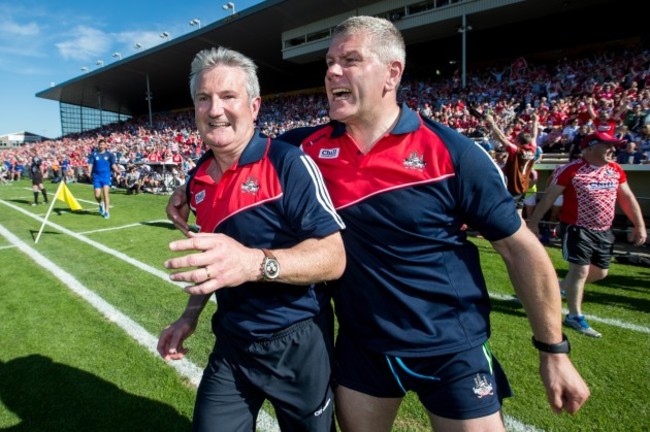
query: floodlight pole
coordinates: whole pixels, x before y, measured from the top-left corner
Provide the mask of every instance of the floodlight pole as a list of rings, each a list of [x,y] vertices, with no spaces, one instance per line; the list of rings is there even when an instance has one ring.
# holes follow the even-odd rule
[[[462,34],[462,49],[461,70],[462,88],[465,89],[466,87],[466,55],[467,47],[466,49],[467,41],[467,32],[473,28],[467,25],[467,21],[466,14],[462,14],[462,24],[458,31]]]
[[[151,93],[150,88],[149,74],[146,74],[146,97],[148,105],[149,119],[149,125],[152,129],[153,126],[152,115],[152,106],[151,101],[152,97]]]
[[[100,126],[104,127],[103,119],[103,115],[102,98],[102,94],[101,90],[98,90],[97,93],[98,106],[99,110],[100,120]]]

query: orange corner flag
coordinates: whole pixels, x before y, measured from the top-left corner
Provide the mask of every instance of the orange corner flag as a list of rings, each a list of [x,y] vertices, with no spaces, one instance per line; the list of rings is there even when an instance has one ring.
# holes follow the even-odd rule
[[[71,210],[81,210],[82,208],[81,206],[74,197],[66,185],[63,181],[58,190],[55,198],[66,203],[67,203]]]

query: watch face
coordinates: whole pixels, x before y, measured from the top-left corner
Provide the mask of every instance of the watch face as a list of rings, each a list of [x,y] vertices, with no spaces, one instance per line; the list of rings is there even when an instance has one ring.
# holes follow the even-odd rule
[[[270,279],[274,279],[278,277],[280,271],[280,267],[278,261],[271,258],[266,258],[264,265],[264,274],[265,278]]]

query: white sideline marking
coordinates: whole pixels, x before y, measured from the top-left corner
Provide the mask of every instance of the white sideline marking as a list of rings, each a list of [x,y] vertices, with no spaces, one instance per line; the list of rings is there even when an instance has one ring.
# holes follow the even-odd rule
[[[157,348],[157,338],[150,334],[142,327],[108,303],[95,293],[84,286],[71,275],[7,230],[4,226],[0,225],[0,233],[11,243],[32,259],[38,265],[47,270],[69,288],[93,306],[107,318],[123,329],[138,342],[158,357]],[[202,370],[187,360],[183,359],[178,362],[168,363],[191,381],[195,387],[200,382]]]
[[[149,265],[139,261],[127,255],[96,242],[48,220],[46,224],[74,238],[122,260],[166,281],[183,288],[188,285],[180,282],[171,281],[168,274]],[[628,330],[636,331],[642,333],[650,334],[650,328],[643,326],[609,318],[604,318],[594,315],[585,315],[588,319]],[[0,200],[1,203],[14,209],[42,223],[43,218],[13,204]],[[495,293],[490,293],[490,297],[500,300],[513,300],[512,295]],[[567,309],[563,309],[563,313],[568,313]],[[210,301],[214,301],[214,297],[210,297]]]
[[[77,239],[101,250],[115,257],[123,260],[143,270],[160,277],[166,281],[184,287],[185,285],[177,282],[171,281],[166,273],[157,270],[126,255],[84,237],[65,228],[53,223],[48,220],[47,224]],[[594,321],[606,323],[606,324],[644,333],[650,333],[650,328],[628,323],[622,321],[604,318],[600,318],[596,316],[586,315],[586,317]],[[530,425],[525,424],[508,415],[504,415],[507,430],[513,432],[543,432],[543,430]],[[41,222],[43,218],[37,216],[21,208],[0,199],[0,203],[4,204],[20,212]],[[261,432],[279,430],[274,419],[262,410],[258,419],[258,427],[265,416],[272,419],[275,429],[261,429]],[[494,293],[490,293],[490,297],[502,300],[512,300],[514,296],[504,294]],[[214,297],[211,297],[211,301],[214,301]],[[564,314],[568,311],[563,310]],[[153,272],[148,270],[152,268]]]
[[[158,358],[157,345],[157,338],[150,334],[142,327],[108,303],[99,296],[84,286],[71,275],[29,246],[0,225],[0,232],[7,240],[26,254],[36,263],[50,272],[69,288],[80,296],[111,321],[115,323],[134,339]],[[179,372],[181,376],[185,377],[196,387],[200,381],[202,373],[202,369],[185,359],[167,363]],[[258,415],[257,427],[260,432],[279,432],[279,427],[276,420],[263,410]],[[525,424],[505,414],[505,420],[508,430],[514,432],[542,432],[544,431]],[[111,254],[110,249],[103,247],[103,251]],[[1,200],[2,204],[8,204]]]
[[[157,349],[157,338],[149,333],[142,327],[130,318],[108,303],[95,293],[87,288],[71,275],[7,230],[4,226],[0,225],[0,233],[11,243],[27,255],[38,265],[47,270],[69,288],[90,304],[109,320],[115,323],[137,342],[143,346],[157,358],[160,358]],[[167,364],[177,370],[180,375],[188,379],[194,387],[198,386],[203,370],[185,358],[177,361],[172,361]],[[257,427],[262,432],[275,432],[280,430],[276,420],[263,410],[261,410],[258,417]]]
[[[165,281],[173,284],[182,288],[184,288],[187,284],[179,282],[171,281],[168,274],[149,265],[139,261],[123,253],[110,248],[102,244],[76,233],[48,220],[45,224],[56,229],[76,239],[100,250],[114,257],[122,260],[136,267]],[[1,203],[20,212],[29,217],[33,218],[41,223],[43,222],[43,218],[33,214],[22,208],[14,205],[3,200],[0,200]]]
[[[93,230],[81,232],[78,234],[82,235],[85,235],[97,233],[102,232],[112,231],[129,228],[133,227],[140,226],[143,224],[141,223],[133,223],[135,224],[122,225],[124,226],[116,227],[105,228]]]
[[[504,419],[506,430],[509,432],[544,432],[544,430],[535,427],[531,425],[525,424],[514,418],[508,415],[504,415]]]
[[[4,246],[1,246],[0,249],[1,250],[13,248],[15,248],[15,246],[13,245],[8,245]]]
[[[81,202],[86,203],[90,205],[98,206],[97,202],[93,200],[89,200],[81,198],[77,198],[75,197],[77,201],[81,203]],[[19,197],[19,199],[23,199],[29,201],[33,199],[33,195],[31,196],[23,196]],[[48,200],[53,195],[55,194],[53,193],[48,192]],[[27,190],[32,191],[32,189],[24,188]],[[39,194],[39,199],[43,196]],[[113,207],[109,205],[109,208]]]
[[[603,318],[595,315],[585,314],[585,317],[591,321],[600,322],[609,325],[629,330],[647,334],[650,334],[650,328],[645,326],[634,324],[619,320],[607,318]],[[507,301],[513,301],[516,299],[513,295],[505,294],[494,293],[490,293],[490,297],[500,300]],[[563,314],[567,314],[569,309],[563,308],[562,310]]]
[[[93,230],[89,231],[81,232],[79,233],[80,235],[95,234],[93,233],[112,231],[129,228],[141,226],[145,225],[148,223],[166,223],[172,226],[172,222],[168,220],[155,220],[151,221],[141,222],[130,224],[124,225],[117,227],[113,227]]]

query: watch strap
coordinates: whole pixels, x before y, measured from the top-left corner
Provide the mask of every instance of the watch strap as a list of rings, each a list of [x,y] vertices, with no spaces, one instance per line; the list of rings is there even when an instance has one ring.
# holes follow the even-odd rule
[[[559,354],[564,353],[569,354],[571,349],[569,341],[566,335],[563,332],[562,337],[562,342],[555,344],[548,344],[537,341],[533,335],[532,340],[533,346],[540,351],[555,354]]]
[[[263,249],[261,249],[264,254],[266,258],[275,259],[276,259],[274,255],[272,254],[270,250],[262,248]]]

